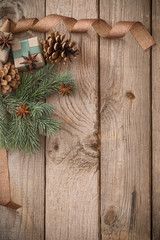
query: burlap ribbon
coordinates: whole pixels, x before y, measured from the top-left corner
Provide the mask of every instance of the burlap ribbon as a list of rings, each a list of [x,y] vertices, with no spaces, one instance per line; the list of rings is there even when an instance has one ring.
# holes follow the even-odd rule
[[[122,21],[117,23],[112,27],[102,19],[86,19],[76,20],[76,19],[58,15],[52,14],[47,16],[40,20],[36,19],[38,18],[21,19],[16,23],[10,19],[7,19],[4,23],[0,28],[0,31],[6,32],[10,32],[14,34],[25,32],[29,30],[39,32],[46,33],[50,31],[58,24],[63,21],[68,31],[72,33],[86,33],[91,26],[95,30],[98,35],[103,38],[123,38],[129,30],[142,48],[144,50],[146,50],[152,46],[156,44],[154,40],[150,34],[146,29],[142,23],[138,22],[126,22]],[[0,205],[10,207],[16,209],[20,207],[20,205],[16,204],[11,201],[10,187],[9,178],[8,166],[7,155],[6,150],[0,150]]]
[[[10,186],[9,175],[8,162],[7,153],[5,149],[1,149],[0,152],[0,205],[1,205],[15,209],[17,209],[21,206],[12,201],[11,199]]]
[[[16,23],[10,19],[7,19],[4,23],[0,28],[1,31],[15,33],[13,34],[24,32],[30,30],[38,32],[46,33],[53,29],[56,25],[63,21],[68,31],[72,33],[86,33],[92,26],[96,32],[100,37],[105,38],[123,38],[129,30],[142,48],[144,51],[156,44],[154,40],[150,34],[146,29],[142,23],[138,22],[134,22],[128,21],[126,22],[122,21],[117,23],[112,27],[102,19],[84,19],[78,20],[69,17],[53,14],[47,16],[40,20],[36,18],[27,18],[29,19],[22,18]]]

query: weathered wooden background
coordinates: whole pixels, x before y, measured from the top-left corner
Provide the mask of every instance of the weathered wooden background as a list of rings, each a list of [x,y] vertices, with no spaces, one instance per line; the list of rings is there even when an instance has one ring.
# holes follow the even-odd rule
[[[11,179],[11,189],[14,200],[24,206],[17,211],[0,207],[0,240],[107,240],[160,240],[160,92],[160,4],[160,0],[117,0],[0,0],[0,24],[8,17],[16,21],[23,16],[42,18],[46,15],[53,13],[74,17],[78,19],[85,18],[102,18],[112,25],[116,22],[122,20],[141,21],[153,35],[158,45],[145,53],[129,33],[124,39],[114,40],[99,39],[92,28],[87,34],[72,34],[72,39],[76,40],[81,49],[82,55],[71,65],[67,65],[62,69],[70,69],[77,80],[77,93],[70,98],[55,96],[47,100],[56,107],[57,118],[63,120],[63,130],[53,139],[46,140],[42,138],[41,151],[38,155],[29,156],[18,153],[9,153],[9,164]],[[66,33],[66,29],[62,23],[56,27],[62,33]],[[23,38],[34,36],[36,33],[29,32],[18,37]],[[42,40],[45,36],[43,33],[38,35]]]

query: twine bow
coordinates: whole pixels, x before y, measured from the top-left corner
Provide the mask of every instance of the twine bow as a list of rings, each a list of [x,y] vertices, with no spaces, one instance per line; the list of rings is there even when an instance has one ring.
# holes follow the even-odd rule
[[[10,32],[14,34],[25,32],[29,30],[35,31],[37,32],[46,33],[50,31],[58,24],[63,21],[67,29],[71,33],[85,33],[92,27],[100,37],[105,38],[112,39],[122,38],[130,31],[144,51],[156,44],[155,40],[154,40],[150,34],[146,29],[142,23],[138,22],[133,22],[129,21],[125,22],[124,21],[118,22],[112,27],[108,23],[101,19],[85,19],[77,20],[74,18],[53,14],[47,16],[40,20],[36,18],[27,18],[29,19],[22,18],[16,23],[10,19],[7,19],[0,28],[0,31],[6,32]],[[6,150],[0,150],[0,205],[10,207],[16,209],[20,207],[20,205],[16,204],[11,201],[10,187],[9,178],[8,166],[7,155]]]

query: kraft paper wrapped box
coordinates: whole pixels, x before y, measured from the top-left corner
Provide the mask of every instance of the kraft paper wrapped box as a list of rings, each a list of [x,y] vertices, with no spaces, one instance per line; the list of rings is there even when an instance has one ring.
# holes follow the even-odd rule
[[[38,54],[36,58],[37,62],[35,64],[35,68],[40,68],[44,66],[45,64],[44,58],[43,57],[42,52],[39,41],[37,37],[34,37],[29,39],[23,40],[14,39],[12,47],[14,62],[15,65],[18,70],[23,71],[29,70],[29,64],[20,64],[25,61],[23,57],[22,56],[28,57],[28,53],[30,50],[30,54],[33,56],[36,54]]]
[[[5,46],[3,50],[1,50],[2,49],[2,45],[0,45],[0,60],[1,63],[6,63],[7,62],[10,50],[9,48]],[[6,37],[9,33],[5,32],[3,32]],[[10,38],[12,38],[12,34],[10,34]],[[1,30],[0,32],[0,38],[1,36]]]

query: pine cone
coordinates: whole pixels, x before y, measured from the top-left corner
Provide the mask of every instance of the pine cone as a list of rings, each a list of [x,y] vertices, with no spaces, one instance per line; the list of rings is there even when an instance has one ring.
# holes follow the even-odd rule
[[[46,40],[44,40],[43,44],[44,58],[45,58],[47,62],[55,63],[59,63],[63,61],[65,63],[66,63],[68,59],[71,63],[71,58],[72,56],[75,57],[79,54],[79,50],[76,47],[76,42],[71,42],[71,39],[65,40],[64,41],[65,35],[60,35],[59,32],[53,32],[49,34]]]
[[[0,62],[0,91],[3,93],[12,92],[12,90],[14,90],[19,87],[20,81],[20,76],[18,72],[18,69],[14,66],[16,65],[9,63],[11,62],[9,62],[4,65],[4,67]]]

